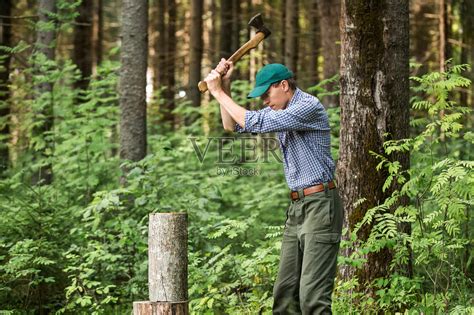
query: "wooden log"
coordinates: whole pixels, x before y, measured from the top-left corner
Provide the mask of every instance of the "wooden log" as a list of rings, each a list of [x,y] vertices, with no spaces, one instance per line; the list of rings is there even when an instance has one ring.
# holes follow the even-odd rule
[[[188,238],[187,229],[187,213],[154,213],[149,215],[149,228],[148,247],[149,269],[149,298],[150,302],[177,302],[181,303],[188,300],[187,273],[188,260],[187,253],[187,242]]]
[[[161,302],[139,301],[134,301],[133,304],[133,315],[184,315],[188,314],[188,302]]]

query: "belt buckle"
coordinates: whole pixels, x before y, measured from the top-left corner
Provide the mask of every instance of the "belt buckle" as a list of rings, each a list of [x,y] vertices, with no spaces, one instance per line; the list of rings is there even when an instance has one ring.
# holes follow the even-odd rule
[[[298,196],[298,200],[303,199],[305,195],[304,194],[304,188],[297,190]]]
[[[297,201],[303,198],[304,196],[304,189],[299,189],[296,191],[292,191],[291,194],[291,198],[293,201]],[[295,198],[293,197],[296,193],[297,196]]]

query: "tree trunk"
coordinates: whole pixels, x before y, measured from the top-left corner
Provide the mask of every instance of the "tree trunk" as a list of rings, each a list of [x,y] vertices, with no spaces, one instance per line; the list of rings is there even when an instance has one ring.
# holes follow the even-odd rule
[[[138,161],[145,157],[146,153],[147,136],[146,129],[146,93],[147,47],[147,43],[148,5],[146,0],[123,0],[122,21],[122,32],[121,61],[122,67],[120,73],[120,107],[121,111],[120,132],[120,158],[125,160]]]
[[[318,83],[319,79],[318,64],[319,54],[321,47],[321,34],[319,24],[319,13],[318,4],[316,0],[310,0],[309,18],[311,27],[310,32],[311,33],[309,46],[310,50],[309,55],[310,55],[309,66],[309,85],[312,86]]]
[[[447,5],[446,0],[439,0],[439,30],[439,71],[444,73],[445,69],[445,63],[448,58],[448,50],[449,50],[447,41],[448,37],[448,31],[449,27],[448,26]]]
[[[432,0],[415,0],[411,7],[411,13],[413,17],[411,20],[411,29],[410,31],[412,40],[411,43],[411,55],[415,57],[417,63],[420,63],[421,65],[417,72],[421,74],[427,73],[430,68],[430,64],[434,63],[436,59],[432,48],[432,43],[436,41],[432,34],[436,33],[436,25],[439,23],[433,24],[434,20],[428,16],[435,16],[435,7]]]
[[[210,66],[212,70],[213,68],[213,63],[214,63],[219,60],[217,59],[219,58],[218,53],[219,49],[218,44],[218,29],[217,20],[214,16],[214,15],[217,11],[217,3],[216,5],[217,0],[210,0],[210,10],[213,14],[209,17],[211,22],[211,26],[209,32],[210,33],[209,38],[209,56]]]
[[[164,119],[170,128],[174,130],[175,120],[174,114],[172,113],[175,108],[175,102],[174,98],[175,92],[175,78],[176,56],[176,29],[177,7],[176,0],[167,0],[167,7],[168,13],[166,35],[167,33],[166,42],[166,52],[165,73],[164,84],[165,88],[163,92],[164,103],[163,108]]]
[[[299,32],[298,13],[298,0],[289,1],[287,0],[286,3],[286,12],[285,47],[285,65],[292,71],[296,74],[298,71],[297,67],[298,61],[298,38]]]
[[[287,24],[286,26],[287,14],[287,7],[286,9],[287,4],[287,0],[281,0],[281,36],[280,34],[281,40],[281,57],[282,63],[285,63],[286,57],[286,40],[287,42],[286,34],[286,30]]]
[[[74,27],[74,41],[73,61],[78,67],[81,73],[81,77],[75,84],[75,88],[77,88],[85,90],[89,83],[92,72],[92,64],[93,62],[92,57],[93,19],[93,0],[82,0],[82,1],[78,8],[79,15],[76,19],[76,23]]]
[[[232,28],[231,41],[232,39],[231,46],[231,53],[233,54],[240,46],[240,39],[241,21],[242,23],[241,14],[241,1],[239,0],[232,0]]]
[[[474,4],[472,0],[463,0],[461,4],[460,16],[461,20],[462,30],[461,63],[462,64],[470,63],[472,67],[474,64]],[[470,84],[472,85],[461,92],[460,101],[460,105],[473,108],[474,104],[474,84]],[[472,268],[468,268],[472,249],[472,245],[467,244],[464,250],[463,264],[465,267],[463,271],[466,277],[472,278],[473,273]],[[470,223],[470,208],[466,206],[465,214],[466,218],[464,226],[464,237],[467,239],[472,239]],[[468,160],[472,159],[472,153],[469,149],[469,147],[462,147],[460,150],[460,154],[459,158],[463,160]],[[473,129],[471,116],[466,115],[463,119],[463,125],[465,126],[465,130],[471,130]],[[472,71],[465,74],[471,81],[474,81],[474,76]],[[471,90],[471,99],[468,98],[469,92],[469,87]]]
[[[468,63],[474,66],[474,2],[470,0],[463,0],[461,4],[461,10],[460,15],[462,27],[462,35],[461,58],[461,64],[465,64]],[[471,92],[472,100],[467,99],[469,94],[467,89],[461,92],[461,106],[469,106],[469,100],[472,107],[474,104],[474,84],[471,84]],[[474,76],[472,71],[466,74],[471,81],[474,81]]]
[[[165,14],[167,10],[166,5],[166,0],[157,0],[156,6],[157,6],[155,22],[155,27],[157,35],[154,48],[156,56],[154,59],[153,67],[154,77],[154,89],[155,91],[161,88],[165,85],[166,77],[165,72],[166,66],[167,40],[167,36],[165,26],[166,20],[166,16]]]
[[[180,302],[187,301],[188,297],[187,282],[187,267],[188,262],[187,255],[187,213],[154,213],[149,216],[148,252],[149,262],[148,274],[149,288],[149,300],[152,302]]]
[[[231,54],[232,54],[239,49],[241,45],[240,38],[240,32],[242,29],[241,25],[243,20],[242,19],[241,0],[232,0],[232,31],[231,50]],[[241,80],[241,74],[240,67],[237,67],[234,71],[233,78],[234,76],[234,80]]]
[[[197,84],[201,79],[201,65],[203,50],[203,22],[202,18],[203,10],[203,0],[191,0],[191,17],[190,40],[190,60],[188,93],[194,107],[199,107],[201,102],[201,94],[197,88]]]
[[[340,0],[318,0],[319,18],[319,22],[321,37],[321,41],[323,60],[323,78],[328,79],[337,74],[339,70],[340,60],[340,46],[338,43],[340,40],[339,24],[340,18]],[[338,96],[334,95],[335,96],[327,96],[323,97],[322,102],[326,107],[338,107]],[[327,84],[326,88],[330,91],[337,89],[337,83]]]
[[[2,178],[9,166],[9,153],[8,144],[10,137],[9,120],[10,110],[10,106],[8,102],[9,98],[9,90],[8,86],[10,71],[10,54],[3,54],[0,58],[0,140],[0,178]],[[11,0],[5,0],[1,2],[0,11],[0,45],[11,47],[11,19],[7,18],[11,15]]]
[[[51,82],[42,82],[35,85],[36,92],[35,107],[36,112],[35,115],[42,118],[42,123],[33,128],[32,134],[34,138],[43,138],[43,145],[36,146],[37,149],[34,153],[36,161],[41,161],[42,165],[34,173],[32,179],[33,184],[40,184],[47,185],[51,183],[53,176],[51,162],[46,160],[51,156],[53,148],[53,143],[52,136],[48,134],[53,130],[54,119],[53,114],[53,95],[52,97],[53,85]],[[55,60],[55,38],[56,34],[55,27],[45,29],[44,25],[55,23],[51,19],[50,14],[56,12],[56,0],[40,0],[38,3],[38,14],[37,35],[35,50],[36,57],[43,55],[47,60]],[[42,65],[36,60],[34,66],[34,73],[38,76],[43,75],[40,70]]]
[[[232,40],[233,32],[232,28],[233,24],[232,17],[232,0],[227,0],[225,1],[221,1],[220,15],[221,19],[220,36],[220,53],[219,60],[215,61],[216,65],[221,58],[229,58],[232,54]]]
[[[345,226],[352,232],[357,223],[361,221],[367,210],[382,203],[397,187],[391,187],[383,193],[382,188],[387,175],[385,171],[377,172],[375,167],[379,162],[369,151],[384,154],[382,145],[385,140],[406,138],[408,134],[409,110],[409,25],[408,0],[401,1],[397,0],[361,0],[353,1],[343,0],[341,27],[342,42],[341,77],[341,112],[340,155],[337,171],[337,178],[345,210]],[[345,265],[340,271],[347,281],[356,274],[360,283],[362,287],[376,278],[387,275],[392,256],[391,250],[384,249],[379,252],[368,254],[368,262],[358,271]],[[391,155],[389,159],[401,161],[402,169],[408,169],[408,154]],[[359,239],[366,240],[372,228],[366,225],[359,232]],[[366,201],[356,207],[354,203],[364,197]]]
[[[95,65],[98,66],[100,65],[103,59],[103,55],[104,29],[104,5],[103,0],[95,0],[97,1],[96,5],[95,14],[96,15],[95,20],[95,27],[96,33],[94,37],[95,39],[95,45],[94,49],[95,57]]]
[[[188,307],[188,302],[182,303],[160,302],[138,301],[133,303],[133,315],[189,315]]]

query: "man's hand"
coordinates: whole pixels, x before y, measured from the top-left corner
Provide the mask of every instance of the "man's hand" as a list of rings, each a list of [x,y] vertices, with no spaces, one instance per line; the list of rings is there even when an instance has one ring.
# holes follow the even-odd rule
[[[232,62],[222,58],[218,65],[216,67],[204,80],[207,84],[209,92],[213,94],[223,89],[225,90],[227,94],[230,94],[230,82],[234,67]]]
[[[222,86],[221,75],[218,71],[214,69],[207,76],[204,80],[207,84],[208,89],[210,93],[214,96],[218,92],[222,91]]]
[[[219,72],[222,76],[222,81],[226,83],[229,82],[230,82],[234,68],[233,63],[230,61],[228,61],[224,58],[222,58],[215,70]]]

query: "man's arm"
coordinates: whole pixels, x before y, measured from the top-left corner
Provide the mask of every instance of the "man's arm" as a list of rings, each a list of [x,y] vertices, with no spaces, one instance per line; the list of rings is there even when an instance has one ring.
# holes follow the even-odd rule
[[[219,103],[221,107],[221,115],[225,115],[230,116],[228,123],[230,123],[230,126],[224,124],[224,128],[227,130],[234,130],[235,124],[236,123],[240,125],[243,129],[245,126],[245,117],[247,110],[235,103],[231,97],[227,94],[225,92],[222,88],[211,93],[216,99]]]
[[[221,86],[225,94],[227,94],[231,99],[231,79],[234,67],[232,62],[228,61],[224,58],[222,58],[215,70],[223,76],[221,78],[222,82]],[[232,117],[224,106],[220,104],[221,119],[223,124],[224,129],[228,131],[234,131],[236,122]]]
[[[230,95],[230,78],[233,68],[232,63],[222,59],[218,66],[207,76],[205,80],[208,86],[208,90],[216,99],[219,103],[221,108],[221,118],[225,129],[228,130],[234,131],[235,123],[239,124],[243,128],[245,124],[245,117],[246,109],[236,104],[232,99]],[[225,75],[221,78],[221,74]]]
[[[224,129],[228,131],[234,131],[236,122],[235,121],[222,104],[220,104],[221,119],[223,124]],[[230,80],[223,80],[222,85],[222,86],[224,93],[231,97],[231,95]]]

